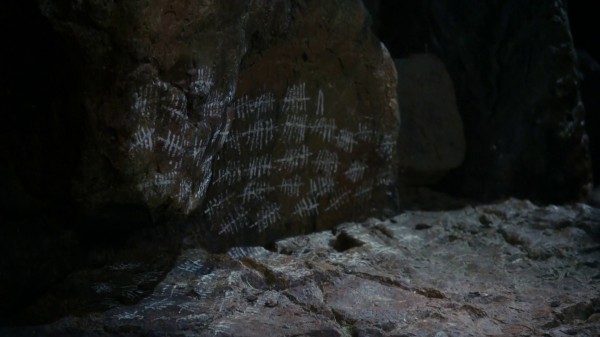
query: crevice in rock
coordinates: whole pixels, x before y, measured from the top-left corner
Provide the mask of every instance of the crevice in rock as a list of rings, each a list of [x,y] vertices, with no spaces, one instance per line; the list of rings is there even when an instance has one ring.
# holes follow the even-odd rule
[[[334,240],[331,244],[332,248],[339,252],[344,252],[353,248],[360,247],[365,243],[353,237],[345,231],[341,231]]]

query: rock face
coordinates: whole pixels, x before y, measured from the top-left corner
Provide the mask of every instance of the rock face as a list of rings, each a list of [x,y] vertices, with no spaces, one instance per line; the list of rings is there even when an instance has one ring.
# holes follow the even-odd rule
[[[560,202],[582,198],[588,190],[591,179],[587,146],[584,139],[583,110],[579,99],[575,69],[575,55],[567,18],[565,1],[542,2],[504,1],[464,1],[428,0],[405,2],[382,0],[378,6],[369,6],[378,9],[379,35],[395,59],[412,54],[427,52],[435,54],[444,62],[453,81],[456,92],[458,109],[463,119],[467,144],[466,156],[463,165],[446,179],[443,185],[447,190],[478,198],[494,198],[511,195],[534,199],[544,202]]]
[[[398,143],[400,175],[400,179],[407,184],[415,186],[432,184],[438,181],[450,170],[458,167],[463,161],[466,147],[462,121],[457,109],[454,90],[452,81],[441,60],[432,54],[416,54],[404,59],[396,59],[395,63],[398,75],[398,100],[402,123]]]
[[[333,230],[276,241],[270,251],[260,247],[233,248],[226,254],[212,255],[203,250],[186,249],[170,272],[149,297],[134,305],[124,306],[118,304],[119,289],[111,279],[89,289],[117,307],[100,314],[66,318],[46,326],[0,329],[0,335],[15,336],[137,336],[141,335],[208,336],[474,336],[492,335],[505,336],[562,336],[566,335],[595,336],[600,333],[600,253],[598,249],[600,210],[583,205],[538,207],[526,201],[510,200],[502,203],[448,212],[408,212],[385,221],[373,219],[363,223],[346,223]],[[138,273],[134,264],[114,265],[125,273]]]
[[[75,1],[40,1],[40,9],[31,3],[15,4],[2,13],[2,31],[10,34],[9,62],[2,64],[2,125],[11,126],[1,137],[0,186],[3,192],[0,219],[0,268],[11,273],[0,273],[0,324],[50,291],[57,299],[76,283],[58,290],[52,287],[70,273],[86,275],[82,284],[100,284],[105,277],[123,280],[118,271],[108,268],[127,258],[154,274],[140,283],[141,291],[121,291],[122,303],[133,303],[149,292],[178,252],[183,227],[187,244],[221,251],[234,244],[265,244],[279,237],[332,227],[340,222],[380,214],[395,208],[397,164],[396,140],[399,126],[393,61],[369,28],[368,16],[360,0],[348,0],[323,3],[319,1],[168,1],[164,0],[115,2],[100,0]],[[39,33],[17,35],[25,21]],[[154,252],[160,252],[161,258],[155,261]],[[73,313],[62,309],[56,315]]]
[[[99,1],[85,1],[76,5],[64,5],[49,1],[42,3],[43,11],[75,46],[82,63],[85,109],[90,124],[81,175],[75,190],[76,197],[91,215],[122,204],[147,207],[153,218],[184,216],[202,228],[196,232],[202,244],[212,248],[237,243],[267,241],[277,237],[331,226],[339,221],[361,217],[394,207],[388,195],[396,179],[396,141],[399,123],[395,93],[395,71],[389,54],[368,29],[367,15],[359,0],[350,0],[333,3],[282,1],[225,2],[209,1],[174,2],[157,0],[150,3],[136,1],[121,5]]]

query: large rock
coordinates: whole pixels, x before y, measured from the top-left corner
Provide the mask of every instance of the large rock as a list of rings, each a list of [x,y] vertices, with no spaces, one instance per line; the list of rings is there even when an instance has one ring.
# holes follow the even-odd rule
[[[435,183],[441,179],[446,173],[462,164],[465,154],[465,139],[461,117],[457,109],[455,94],[452,81],[441,60],[432,54],[415,54],[403,59],[396,59],[395,63],[398,75],[398,100],[402,123],[398,143],[400,175],[402,181],[411,185],[423,185]]]
[[[269,241],[278,236],[329,227],[342,220],[354,219],[381,212],[394,206],[389,194],[396,179],[396,141],[399,123],[395,95],[395,71],[389,55],[368,28],[368,16],[359,0],[350,0],[333,3],[282,1],[173,2],[156,0],[151,2],[135,1],[122,5],[100,1],[87,1],[68,5],[47,1],[42,4],[43,11],[74,46],[80,58],[78,66],[87,76],[82,79],[84,111],[89,121],[81,178],[76,183],[75,196],[90,215],[109,213],[120,205],[140,205],[147,208],[153,218],[186,218],[197,227],[201,244],[216,248],[222,244]]]

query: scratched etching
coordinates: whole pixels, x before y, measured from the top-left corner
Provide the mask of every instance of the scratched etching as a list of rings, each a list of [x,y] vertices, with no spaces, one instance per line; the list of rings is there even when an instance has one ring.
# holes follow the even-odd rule
[[[250,181],[244,188],[243,193],[239,197],[244,204],[252,200],[257,200],[259,201],[264,200],[267,195],[275,190],[275,187],[270,186],[267,182],[255,181]]]
[[[356,145],[356,141],[354,138],[354,134],[352,131],[345,129],[341,129],[337,135],[335,139],[337,147],[348,153],[352,153],[354,145],[355,143]]]
[[[331,177],[327,176],[323,177],[310,178],[310,194],[319,197],[327,194],[333,191],[336,185],[334,179]]]
[[[204,213],[208,215],[209,219],[215,219],[217,214],[226,211],[228,206],[230,202],[234,196],[234,192],[227,192],[209,200],[208,201],[205,206]]]
[[[345,176],[351,181],[355,183],[362,179],[367,168],[367,166],[365,163],[358,161],[353,161],[349,168],[344,172]]]
[[[260,233],[261,232],[268,228],[268,227],[277,223],[281,219],[280,212],[281,207],[275,203],[269,203],[262,208],[258,213],[257,220],[250,226],[257,229]]]
[[[284,130],[283,132],[285,139],[296,144],[302,144],[305,140],[306,131],[308,126],[307,123],[308,115],[301,115],[291,114],[286,116],[286,121],[284,125]]]
[[[337,128],[336,123],[334,118],[321,117],[316,120],[314,124],[310,126],[310,132],[316,134],[321,137],[324,142],[330,142],[334,135]]]
[[[249,215],[248,211],[241,206],[237,206],[236,208],[230,209],[225,217],[223,222],[218,225],[219,230],[218,235],[226,234],[231,235],[236,233],[245,228],[249,227],[248,215]]]
[[[216,92],[211,92],[208,97],[206,103],[202,105],[202,113],[203,117],[208,118],[221,118],[226,107],[229,101],[222,95]]]
[[[287,91],[286,95],[283,101],[283,113],[290,113],[307,112],[307,102],[310,101],[310,98],[306,96],[306,83],[301,83],[290,86]]]
[[[375,184],[378,186],[389,186],[393,184],[394,182],[394,176],[391,170],[392,169],[383,169],[382,171],[378,173],[376,177]]]
[[[375,131],[371,128],[369,124],[372,124],[372,121],[368,122],[363,121],[358,123],[357,131],[354,136],[358,139],[364,142],[371,143],[374,141],[375,135]]]
[[[202,68],[192,69],[187,73],[191,76],[191,82],[190,87],[192,94],[197,95],[204,95],[208,94],[214,85],[213,74],[213,70],[208,67],[200,67]]]
[[[267,155],[267,156],[256,157],[252,159],[246,168],[244,172],[245,172],[247,178],[252,179],[259,178],[266,175],[269,175],[272,169],[272,164],[271,157]]]
[[[293,214],[300,217],[304,217],[314,215],[319,215],[319,203],[310,197],[305,197],[298,202],[294,207]]]
[[[235,111],[237,119],[260,119],[274,110],[276,101],[274,95],[271,93],[266,93],[261,95],[255,99],[252,99],[245,95],[236,101],[235,106]]]
[[[272,119],[266,120],[260,120],[250,125],[246,131],[242,133],[242,137],[246,138],[246,144],[250,146],[250,151],[258,150],[262,150],[265,145],[272,143],[275,134],[277,130],[277,127],[274,123]]]
[[[324,113],[324,94],[321,88],[320,90],[319,88],[318,92],[316,109],[315,114],[317,116],[322,116]]]
[[[279,186],[281,193],[290,197],[299,197],[301,188],[304,184],[301,177],[297,175],[292,178],[283,178]]]
[[[316,172],[331,176],[337,171],[339,164],[338,154],[334,152],[326,150],[320,150],[317,155],[315,160],[313,160],[312,164],[313,168]]]
[[[387,159],[391,158],[396,149],[396,141],[394,137],[391,136],[393,135],[385,134],[387,135],[383,135],[383,137],[380,143],[378,150],[378,152],[382,158]]]
[[[228,134],[223,149],[224,153],[217,155],[218,164],[208,190],[214,189],[214,193],[204,203],[204,213],[207,220],[220,235],[233,235],[249,228],[259,233],[285,222],[305,222],[324,213],[335,212],[355,206],[365,209],[372,199],[375,190],[394,183],[394,175],[390,166],[370,167],[368,163],[375,156],[387,160],[394,156],[396,138],[390,134],[382,134],[373,117],[337,118],[328,112],[326,91],[321,88],[312,88],[302,81],[289,85],[283,97],[277,97],[271,92],[260,93],[254,96],[247,94],[241,95],[233,104],[235,119],[230,129],[221,131]],[[177,140],[173,139],[170,151],[177,154]],[[137,144],[146,144],[142,133]],[[360,151],[360,157],[355,156]]]
[[[299,168],[303,168],[307,165],[312,154],[309,149],[305,144],[300,147],[286,150],[285,155],[281,158],[274,161],[279,165],[279,167],[287,172],[291,172]]]
[[[365,181],[365,182],[359,185],[356,189],[353,195],[353,198],[358,201],[365,201],[370,199],[371,197],[372,192],[373,188],[373,182],[371,181]]]
[[[130,143],[130,148],[132,151],[139,150],[143,151],[144,150],[149,151],[153,151],[155,141],[153,136],[155,129],[151,127],[141,125],[138,129],[133,136],[133,142]]]
[[[189,108],[189,99],[184,90],[165,81],[155,79],[139,87],[132,92],[129,119],[135,126],[128,143],[128,158],[135,163],[140,162],[146,173],[137,176],[136,187],[150,203],[170,202],[187,214],[197,208],[205,196],[212,176],[212,155],[207,149],[218,148],[227,139],[230,123],[225,112],[231,98],[214,90],[214,79],[213,72],[208,66],[188,71],[191,81],[187,90],[192,100],[197,96],[204,97],[201,105],[195,108]],[[194,115],[201,121],[192,121],[189,115]]]
[[[243,172],[240,161],[233,160],[224,168],[219,168],[217,172],[216,176],[212,184],[232,185],[241,181],[243,177]]]
[[[350,197],[351,193],[349,189],[344,187],[340,191],[336,191],[331,198],[329,204],[325,209],[325,211],[337,210],[338,209],[347,203],[350,199]]]

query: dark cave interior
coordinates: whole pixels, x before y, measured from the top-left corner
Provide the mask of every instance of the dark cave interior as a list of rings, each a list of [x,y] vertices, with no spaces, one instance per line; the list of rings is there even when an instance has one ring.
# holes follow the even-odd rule
[[[0,15],[4,45],[1,64],[0,123],[3,127],[0,142],[0,188],[2,192],[0,209],[0,254],[2,258],[0,281],[2,285],[0,292],[0,323],[32,323],[7,317],[8,312],[15,313],[15,305],[24,308],[71,271],[81,267],[108,262],[125,243],[131,244],[126,227],[130,232],[148,226],[152,221],[142,209],[129,210],[111,209],[105,214],[83,214],[72,194],[72,180],[78,173],[77,168],[86,157],[82,150],[87,135],[81,126],[89,122],[80,111],[86,103],[76,99],[83,89],[79,85],[81,78],[87,76],[78,70],[72,54],[66,52],[66,41],[55,32],[34,1],[12,1],[6,3]],[[600,70],[597,65],[600,58],[600,35],[595,29],[595,19],[588,14],[592,9],[593,2],[569,1],[569,19],[575,46],[581,55],[588,55],[586,65],[580,65],[583,74],[580,91],[586,110],[586,125],[596,187],[600,182],[600,101],[597,93],[600,88]],[[431,25],[425,24],[430,19],[425,1],[389,1],[365,1],[366,6],[374,13],[373,30],[386,45],[394,58],[401,58],[414,53],[436,52],[435,42],[431,40]],[[554,199],[544,200],[543,193],[528,194],[527,184],[516,190],[493,189],[489,194],[483,190],[470,189],[467,196],[484,195],[487,201],[514,195],[540,202],[557,202],[574,201],[573,193],[566,197],[557,193]],[[448,194],[465,195],[458,187],[467,182],[468,174],[452,175],[453,183],[442,183],[438,187]],[[114,231],[120,231],[121,242],[115,242]],[[154,238],[144,245],[153,246]],[[97,222],[103,222],[101,230]],[[137,221],[138,226],[130,226]]]

